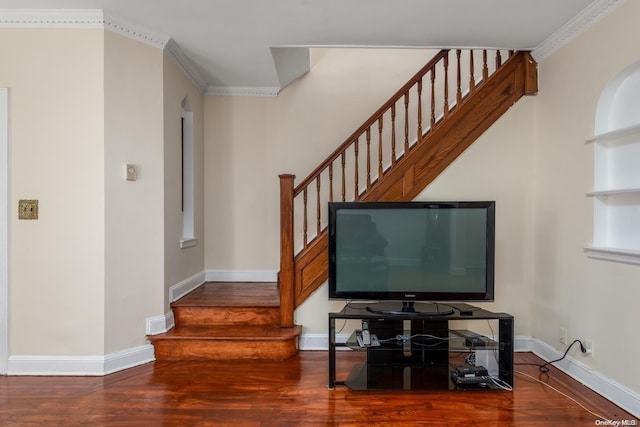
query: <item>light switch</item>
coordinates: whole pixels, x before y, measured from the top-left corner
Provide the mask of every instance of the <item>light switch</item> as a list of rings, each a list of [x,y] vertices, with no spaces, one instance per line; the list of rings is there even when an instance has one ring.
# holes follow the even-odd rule
[[[137,166],[132,164],[127,164],[126,167],[126,180],[132,181],[136,181],[137,179]]]

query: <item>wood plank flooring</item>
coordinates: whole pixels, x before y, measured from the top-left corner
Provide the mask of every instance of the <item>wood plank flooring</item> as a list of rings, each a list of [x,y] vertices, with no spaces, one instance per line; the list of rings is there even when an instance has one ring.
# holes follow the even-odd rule
[[[222,307],[235,306],[246,306],[253,307],[257,306],[266,307],[279,307],[279,292],[277,282],[206,282],[195,290],[172,304],[173,307],[184,307],[205,305]]]
[[[596,417],[557,392],[519,373],[515,377],[514,392],[493,391],[354,392],[345,388],[327,389],[327,351],[303,351],[285,362],[267,361],[166,361],[151,363],[103,377],[0,377],[0,426],[207,426],[222,425],[245,426],[295,426],[324,425],[357,426],[385,425],[470,426],[594,426]],[[540,375],[535,366],[516,366],[516,370],[533,376],[572,396],[592,411],[612,420],[636,420],[632,416],[554,368],[547,374]],[[337,374],[345,376],[358,353],[340,352]],[[540,359],[529,353],[517,353],[516,362],[543,363]]]

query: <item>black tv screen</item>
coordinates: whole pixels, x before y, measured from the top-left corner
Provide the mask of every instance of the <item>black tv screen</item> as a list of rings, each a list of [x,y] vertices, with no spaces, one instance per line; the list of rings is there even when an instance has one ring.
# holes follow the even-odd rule
[[[475,202],[329,202],[329,295],[330,299],[420,301],[493,301],[494,292],[495,201]]]

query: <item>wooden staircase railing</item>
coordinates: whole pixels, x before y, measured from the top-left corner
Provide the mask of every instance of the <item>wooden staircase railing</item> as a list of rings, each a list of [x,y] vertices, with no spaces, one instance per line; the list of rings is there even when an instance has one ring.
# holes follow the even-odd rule
[[[328,201],[393,200],[412,200],[515,102],[522,96],[537,93],[537,65],[528,52],[473,50],[441,50],[414,76],[350,136],[322,163],[298,185],[294,187],[294,175],[280,175],[281,235],[281,258],[279,275],[281,327],[293,326],[293,311],[327,279],[327,257],[326,206]],[[502,56],[508,56],[503,64]]]

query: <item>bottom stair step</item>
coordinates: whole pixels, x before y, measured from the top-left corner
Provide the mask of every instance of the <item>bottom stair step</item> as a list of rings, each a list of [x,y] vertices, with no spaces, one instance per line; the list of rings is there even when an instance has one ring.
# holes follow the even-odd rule
[[[234,326],[176,327],[166,333],[148,337],[155,347],[155,356],[157,360],[220,360],[243,359],[284,360],[296,355],[298,351],[298,339],[301,332],[301,326],[295,326],[291,328],[283,328],[276,326],[259,326]]]

